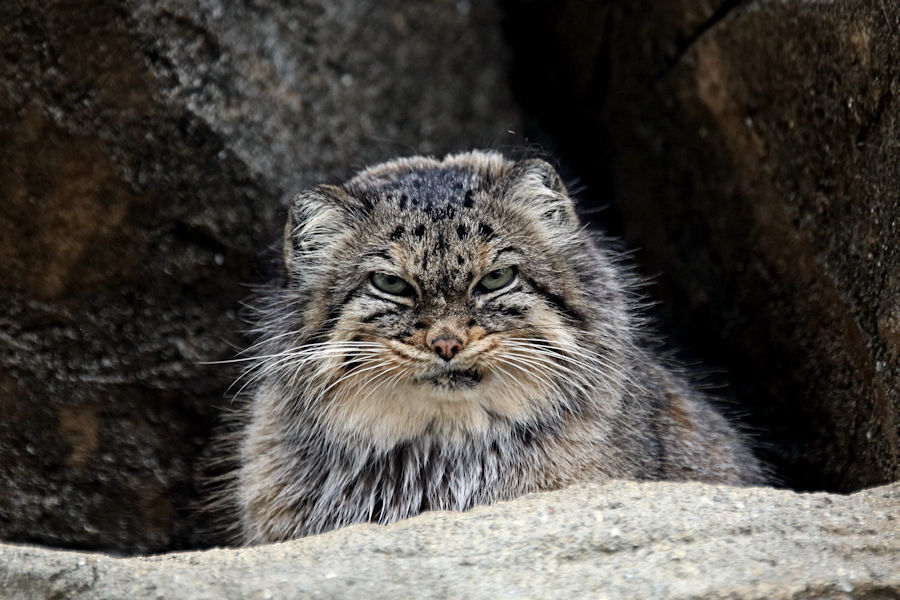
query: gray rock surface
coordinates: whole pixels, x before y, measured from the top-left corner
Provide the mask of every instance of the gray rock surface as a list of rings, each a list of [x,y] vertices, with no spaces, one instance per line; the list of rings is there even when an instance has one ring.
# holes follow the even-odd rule
[[[268,598],[668,598],[799,599],[822,598],[886,599],[900,597],[900,483],[850,495],[802,494],[768,488],[744,489],[698,484],[610,482],[533,495],[465,513],[430,513],[390,526],[361,525],[287,543],[243,549],[222,549],[127,559],[22,546],[0,546],[0,597],[93,599],[110,598]]]
[[[201,1],[55,3],[11,0],[0,2],[0,385],[0,539],[137,553],[205,543],[195,514],[197,461],[239,369],[200,363],[229,358],[248,341],[242,337],[241,301],[267,277],[265,250],[279,239],[284,218],[282,195],[293,187],[339,180],[363,165],[401,154],[438,153],[503,141],[520,120],[506,83],[507,51],[502,42],[498,11],[493,3],[437,2]]]

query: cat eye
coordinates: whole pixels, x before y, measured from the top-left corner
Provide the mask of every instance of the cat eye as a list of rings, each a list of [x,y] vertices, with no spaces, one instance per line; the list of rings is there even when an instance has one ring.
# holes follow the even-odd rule
[[[375,272],[371,274],[370,279],[371,283],[379,290],[385,293],[393,295],[404,296],[412,295],[413,289],[409,283],[397,276],[384,273]]]
[[[515,267],[505,267],[490,272],[486,275],[478,282],[477,289],[483,293],[497,290],[506,286],[512,281],[516,273]]]

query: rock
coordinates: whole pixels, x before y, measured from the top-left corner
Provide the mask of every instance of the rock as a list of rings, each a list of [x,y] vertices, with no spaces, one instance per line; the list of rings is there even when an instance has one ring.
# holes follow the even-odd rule
[[[486,598],[509,597],[546,598],[888,598],[900,595],[900,483],[850,495],[806,494],[763,488],[746,489],[690,483],[639,483],[618,481],[538,494],[464,513],[432,512],[390,526],[360,525],[283,544],[133,558],[50,550],[25,546],[0,546],[0,592],[9,597],[91,599],[133,597],[190,598]]]
[[[532,53],[556,57],[563,75],[534,80],[532,90],[546,89],[553,80],[553,96],[567,103],[542,107],[589,190],[608,191],[614,202],[613,229],[622,228],[644,273],[656,278],[649,295],[660,302],[659,312],[707,365],[724,367],[748,424],[762,436],[764,454],[786,482],[802,489],[852,490],[900,479],[900,152],[896,141],[900,138],[900,6],[895,2],[866,2],[651,0],[625,3],[542,3],[543,27],[546,47]]]
[[[869,2],[821,3],[755,3],[720,13],[655,82],[655,99],[644,103],[627,136],[640,144],[642,157],[628,153],[629,168],[620,171],[623,193],[634,199],[627,208],[631,238],[646,248],[648,264],[665,267],[664,284],[677,300],[668,310],[681,312],[678,322],[714,332],[719,348],[710,355],[727,357],[726,366],[758,414],[757,422],[770,429],[788,453],[783,469],[797,485],[846,491],[900,479],[900,347],[897,343],[900,302],[900,155],[895,144],[900,135],[900,47],[896,42],[900,10]]]
[[[226,389],[241,369],[201,363],[230,358],[247,343],[239,313],[250,283],[263,283],[269,258],[264,249],[277,243],[283,220],[282,195],[293,188],[342,178],[364,164],[407,153],[442,153],[502,140],[520,119],[505,84],[508,53],[501,40],[496,6],[446,0],[418,6],[397,0],[373,5],[345,2],[146,2],[103,0],[90,6],[11,0],[0,5],[0,153],[0,408],[0,537],[7,540],[133,552],[190,547],[209,542],[195,513],[197,460],[227,399]]]

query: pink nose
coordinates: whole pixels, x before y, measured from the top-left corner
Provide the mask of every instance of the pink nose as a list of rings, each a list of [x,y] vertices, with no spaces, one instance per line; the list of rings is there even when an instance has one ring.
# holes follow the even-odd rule
[[[458,338],[454,336],[442,336],[433,340],[430,345],[433,351],[439,355],[443,360],[448,361],[452,359],[462,348],[462,341]]]

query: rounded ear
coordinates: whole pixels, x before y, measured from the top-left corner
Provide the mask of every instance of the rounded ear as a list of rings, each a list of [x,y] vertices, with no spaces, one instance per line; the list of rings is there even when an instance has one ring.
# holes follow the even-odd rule
[[[579,228],[579,222],[573,203],[558,172],[546,161],[539,159],[529,159],[516,162],[500,182],[502,195],[508,200],[532,211],[535,217],[548,225],[570,229]]]
[[[329,185],[319,185],[299,193],[294,198],[288,212],[288,218],[285,228],[283,252],[285,265],[288,274],[295,274],[299,263],[323,252],[341,233],[346,232],[354,217],[363,207],[362,203],[340,187]]]

